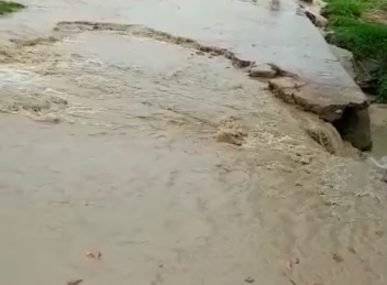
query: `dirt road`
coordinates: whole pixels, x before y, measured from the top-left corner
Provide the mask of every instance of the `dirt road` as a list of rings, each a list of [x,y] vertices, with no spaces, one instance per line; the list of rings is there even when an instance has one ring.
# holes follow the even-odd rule
[[[4,43],[0,55],[0,187],[0,223],[1,227],[0,282],[9,285],[75,284],[71,281],[84,280],[79,284],[206,284],[274,284],[279,285],[386,284],[387,246],[386,190],[377,171],[357,158],[331,155],[307,134],[306,129],[320,128],[329,133],[330,128],[307,114],[302,114],[274,98],[263,82],[251,79],[228,56],[197,48],[197,30],[176,25],[180,10],[199,9],[203,3],[192,1],[126,1],[28,1],[28,10],[2,21],[0,34]],[[210,22],[213,8],[239,17],[253,7],[250,2],[215,1],[202,11],[203,20],[188,18],[179,20]],[[185,30],[184,37],[191,33],[190,41],[165,31],[172,28]],[[332,130],[331,141],[339,152],[344,147]],[[158,26],[160,13],[167,18],[170,10],[171,21]],[[239,28],[222,21],[225,31]],[[200,30],[201,36],[213,37],[213,33]]]

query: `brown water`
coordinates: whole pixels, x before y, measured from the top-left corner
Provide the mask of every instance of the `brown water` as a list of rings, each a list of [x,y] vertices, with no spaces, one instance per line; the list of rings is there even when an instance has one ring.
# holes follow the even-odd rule
[[[374,156],[377,158],[381,158],[385,156],[387,157],[387,105],[383,104],[372,104],[370,107],[370,115],[372,119],[372,133],[374,141],[373,145],[372,154]]]
[[[76,25],[69,29],[59,25],[55,35],[61,34],[58,42],[41,41],[35,45],[3,49],[0,70],[1,147],[0,152],[0,223],[2,227],[0,265],[0,282],[6,284],[65,284],[72,280],[82,279],[84,284],[241,284],[254,280],[256,284],[316,285],[321,284],[386,284],[387,246],[386,185],[379,180],[381,174],[366,163],[350,157],[332,156],[306,134],[305,128],[321,124],[309,116],[298,113],[278,101],[265,90],[265,84],[248,78],[225,57],[199,52],[191,46],[179,44],[151,34],[120,29],[87,31]],[[38,11],[65,11],[72,2],[36,2],[32,3],[31,14],[36,16]],[[112,2],[98,9],[102,13],[122,15],[131,5]],[[245,10],[247,2],[226,2],[220,9],[228,10],[235,6]],[[90,251],[102,252],[101,260],[90,258]],[[40,18],[49,21],[65,17],[44,15]],[[172,9],[177,2],[159,1]],[[143,1],[135,7],[149,7],[148,1]],[[78,8],[72,17],[87,11]],[[79,7],[90,3],[78,2]],[[187,2],[194,8],[196,2]]]

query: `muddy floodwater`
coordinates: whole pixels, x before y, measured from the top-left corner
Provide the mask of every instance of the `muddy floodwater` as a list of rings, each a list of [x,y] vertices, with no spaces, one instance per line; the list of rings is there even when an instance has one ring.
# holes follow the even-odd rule
[[[0,34],[5,42],[0,53],[0,221],[1,228],[0,283],[12,285],[75,284],[228,285],[242,284],[295,285],[385,285],[387,281],[387,191],[382,172],[360,157],[347,144],[342,142],[332,127],[279,101],[268,91],[264,82],[249,78],[236,62],[231,52],[201,49],[192,30],[192,41],[163,31],[165,27],[146,26],[144,22],[158,22],[139,13],[133,18],[125,18],[129,11],[148,8],[151,1],[103,2],[95,1],[27,1],[28,9],[2,22]],[[196,1],[185,1],[182,7],[178,1],[158,1],[165,9],[160,12],[197,9]],[[310,136],[311,129],[331,134],[328,138],[337,155],[332,155]],[[255,6],[249,2],[221,1],[220,12],[243,11]],[[114,24],[94,24],[83,19],[113,22],[115,14],[120,21]],[[16,20],[29,18],[40,21],[20,23]],[[59,23],[64,20],[83,20],[79,22]]]

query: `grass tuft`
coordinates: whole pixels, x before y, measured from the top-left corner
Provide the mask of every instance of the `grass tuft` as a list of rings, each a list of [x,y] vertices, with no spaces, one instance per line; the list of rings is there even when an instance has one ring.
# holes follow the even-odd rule
[[[365,9],[365,5],[362,1],[356,0],[330,0],[324,10],[324,14],[328,16],[332,15],[336,16],[355,17],[361,17]]]
[[[25,7],[24,6],[24,5],[15,2],[5,1],[0,0],[0,15],[3,15],[9,13],[15,12]]]

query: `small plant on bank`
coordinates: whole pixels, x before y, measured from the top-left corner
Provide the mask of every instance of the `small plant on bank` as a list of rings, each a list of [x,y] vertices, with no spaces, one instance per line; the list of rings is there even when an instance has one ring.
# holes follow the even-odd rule
[[[25,7],[25,6],[19,3],[7,1],[4,1],[0,0],[0,15],[3,15],[9,13],[15,12]]]

